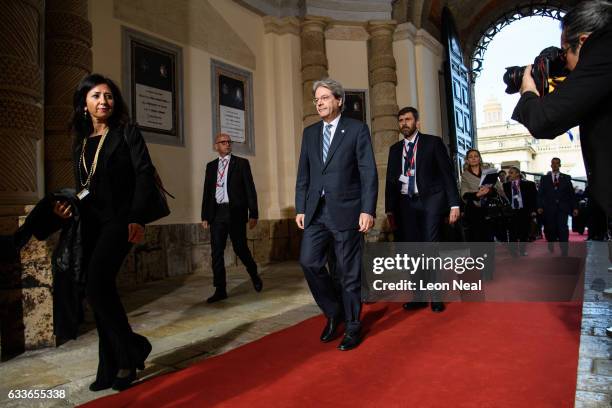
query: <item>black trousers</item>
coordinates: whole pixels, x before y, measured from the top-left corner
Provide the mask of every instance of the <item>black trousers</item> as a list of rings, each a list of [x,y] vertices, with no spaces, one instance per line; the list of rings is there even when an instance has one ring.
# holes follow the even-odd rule
[[[332,227],[331,218],[325,202],[321,200],[311,223],[304,231],[301,246],[299,261],[303,269],[308,284],[314,299],[323,312],[328,318],[344,316],[346,323],[346,331],[350,333],[358,332],[361,327],[360,317],[361,307],[361,261],[363,246],[363,236],[357,229],[338,231]],[[335,255],[335,277],[332,277],[325,266],[328,260],[330,240],[333,240],[333,251]],[[341,294],[336,290],[334,282],[334,278],[339,280],[341,288]]]
[[[518,242],[519,251],[523,252],[526,248],[526,244],[529,240],[530,227],[531,217],[527,209],[521,208],[523,209],[513,209],[508,228],[509,232],[509,242]],[[514,246],[510,246],[512,252],[516,249]]]
[[[145,349],[149,343],[146,338],[133,332],[122,304],[116,286],[116,277],[123,261],[131,248],[131,243],[128,242],[128,227],[126,223],[118,222],[112,222],[100,223],[86,216],[83,220],[83,234],[84,265],[87,265],[87,276],[86,297],[94,313],[99,339],[99,361],[96,380],[111,385],[119,369],[132,369],[143,362]]]
[[[495,235],[495,225],[493,220],[487,218],[488,213],[486,208],[472,206],[468,206],[465,211],[465,219],[468,227],[467,236],[467,242],[493,242]]]
[[[442,215],[426,207],[421,199],[417,196],[410,197],[407,195],[401,194],[400,199],[399,214],[397,214],[398,228],[395,241],[400,242],[440,242],[440,228],[442,221]]]
[[[248,247],[246,233],[246,223],[231,221],[228,205],[218,205],[216,210],[215,217],[211,225],[211,245],[212,253],[213,285],[217,288],[225,289],[226,285],[226,273],[224,255],[227,239],[229,235],[235,253],[245,266],[249,275],[252,277],[257,275],[257,266]]]
[[[569,229],[568,224],[568,214],[558,210],[554,211],[544,211],[544,234],[551,246],[553,242],[558,241],[562,252],[564,254],[568,252]]]

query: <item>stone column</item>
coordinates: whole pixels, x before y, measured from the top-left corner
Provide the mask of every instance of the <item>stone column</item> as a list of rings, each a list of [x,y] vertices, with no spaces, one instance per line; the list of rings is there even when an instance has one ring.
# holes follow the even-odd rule
[[[53,191],[63,187],[73,187],[74,181],[71,152],[72,137],[68,127],[72,111],[72,101],[73,93],[81,79],[92,70],[92,31],[91,24],[88,20],[88,0],[46,0],[45,69],[45,183],[47,191]]]
[[[43,193],[42,143],[43,135],[43,58],[44,0],[13,0],[0,2],[0,235],[10,235],[17,229],[24,214],[29,210],[28,205],[36,202]],[[30,343],[51,344],[52,334],[38,328],[50,317],[37,315],[33,310],[39,300],[50,306],[50,274],[39,270],[28,260],[9,259],[6,253],[9,245],[3,236],[0,260],[0,324],[2,360],[23,351]]]
[[[396,64],[393,53],[393,34],[397,23],[392,20],[387,21],[370,21],[367,26],[370,37],[368,45],[368,59],[371,113],[372,121],[372,138],[378,171],[379,179],[379,194],[377,210],[377,220],[376,227],[378,231],[386,225],[386,219],[384,211],[384,189],[389,147],[398,140],[397,114],[398,110],[396,94],[397,77],[396,72]],[[375,239],[376,231],[371,234]]]
[[[41,39],[43,34],[44,8],[44,0],[16,0],[1,2],[0,9],[0,186],[0,205],[14,205],[19,206],[36,202],[41,193],[38,180],[41,169],[37,159],[38,151],[43,135],[43,59]]]
[[[312,86],[314,82],[328,76],[328,63],[326,55],[325,40],[324,32],[330,20],[324,17],[306,16],[301,25],[301,61],[302,73],[303,95],[303,123],[304,127],[314,123],[320,119],[312,102]]]

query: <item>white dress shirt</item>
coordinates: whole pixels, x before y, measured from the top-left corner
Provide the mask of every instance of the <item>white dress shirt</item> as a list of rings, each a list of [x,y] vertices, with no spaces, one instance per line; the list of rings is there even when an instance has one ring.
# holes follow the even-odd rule
[[[220,155],[219,158],[218,167],[216,177],[216,190],[215,197],[218,197],[220,195],[219,190],[223,190],[223,198],[221,201],[217,200],[217,204],[229,203],[229,199],[227,189],[227,182],[229,166],[231,158],[231,153],[226,155],[227,163],[224,170],[221,180],[219,180],[219,172],[223,170],[222,161],[223,159]]]

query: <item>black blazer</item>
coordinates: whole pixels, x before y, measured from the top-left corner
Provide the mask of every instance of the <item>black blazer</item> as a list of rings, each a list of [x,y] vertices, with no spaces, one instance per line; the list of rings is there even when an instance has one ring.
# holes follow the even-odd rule
[[[123,126],[110,129],[100,153],[97,169],[91,181],[90,192],[96,201],[96,205],[101,211],[102,221],[114,220],[123,222],[144,224],[140,216],[147,207],[152,188],[156,188],[152,184],[154,169],[146,144],[138,128],[132,124]],[[79,171],[82,141],[76,141],[73,150],[74,173],[77,193],[81,190]],[[126,143],[126,137],[131,147],[131,151]]]
[[[368,126],[362,122],[341,115],[330,146],[326,162],[322,160],[323,132],[323,120],[304,129],[297,175],[295,205],[297,214],[305,214],[304,226],[309,227],[323,190],[325,194],[325,199],[335,228],[340,231],[358,228],[360,212],[375,216],[378,190],[378,175]]]
[[[451,160],[441,138],[419,132],[418,145],[416,159],[416,183],[419,195],[427,208],[440,214],[447,213],[452,206],[460,206],[460,200]],[[398,214],[399,210],[402,183],[398,180],[403,171],[402,166],[402,160],[404,141],[403,139],[390,147],[389,152],[386,179],[385,202],[385,213]]]
[[[536,211],[537,201],[537,191],[535,183],[527,180],[521,180],[519,186],[523,203],[523,208],[530,214]],[[503,184],[504,191],[510,202],[512,205],[512,199],[511,182],[509,181]]]
[[[249,218],[258,219],[258,208],[256,191],[250,167],[249,161],[231,153],[231,158],[228,165],[227,181],[228,185],[227,190],[232,221],[242,222],[246,223]],[[214,221],[217,204],[215,199],[217,175],[219,160],[218,158],[207,164],[205,174],[201,214],[201,219],[210,223]]]
[[[577,208],[577,202],[575,196],[574,189],[570,176],[559,172],[559,186],[555,190],[552,175],[550,173],[541,178],[540,185],[538,192],[538,208],[544,209],[544,212],[555,212],[559,210],[569,215],[573,210]]]
[[[581,48],[579,60],[575,68],[567,78],[555,91],[541,98],[530,92],[525,92],[521,97],[515,109],[512,117],[526,126],[535,138],[553,139],[574,126],[580,125],[580,138],[590,189],[595,200],[608,215],[612,217],[612,183],[610,179],[612,175],[612,139],[610,135],[612,127],[612,51],[612,26],[591,33]]]

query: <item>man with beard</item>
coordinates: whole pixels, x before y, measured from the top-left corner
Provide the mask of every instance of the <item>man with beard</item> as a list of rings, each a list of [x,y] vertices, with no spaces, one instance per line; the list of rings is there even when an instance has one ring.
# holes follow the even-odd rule
[[[390,147],[386,178],[385,209],[390,225],[395,230],[395,242],[440,242],[440,229],[445,216],[449,214],[449,223],[453,224],[458,220],[460,200],[451,161],[447,151],[441,138],[419,132],[419,113],[414,107],[405,107],[398,112],[399,129],[404,138]],[[404,304],[404,309],[409,310],[426,306],[424,302],[410,302]],[[431,307],[433,312],[443,312],[444,303],[431,301]]]

